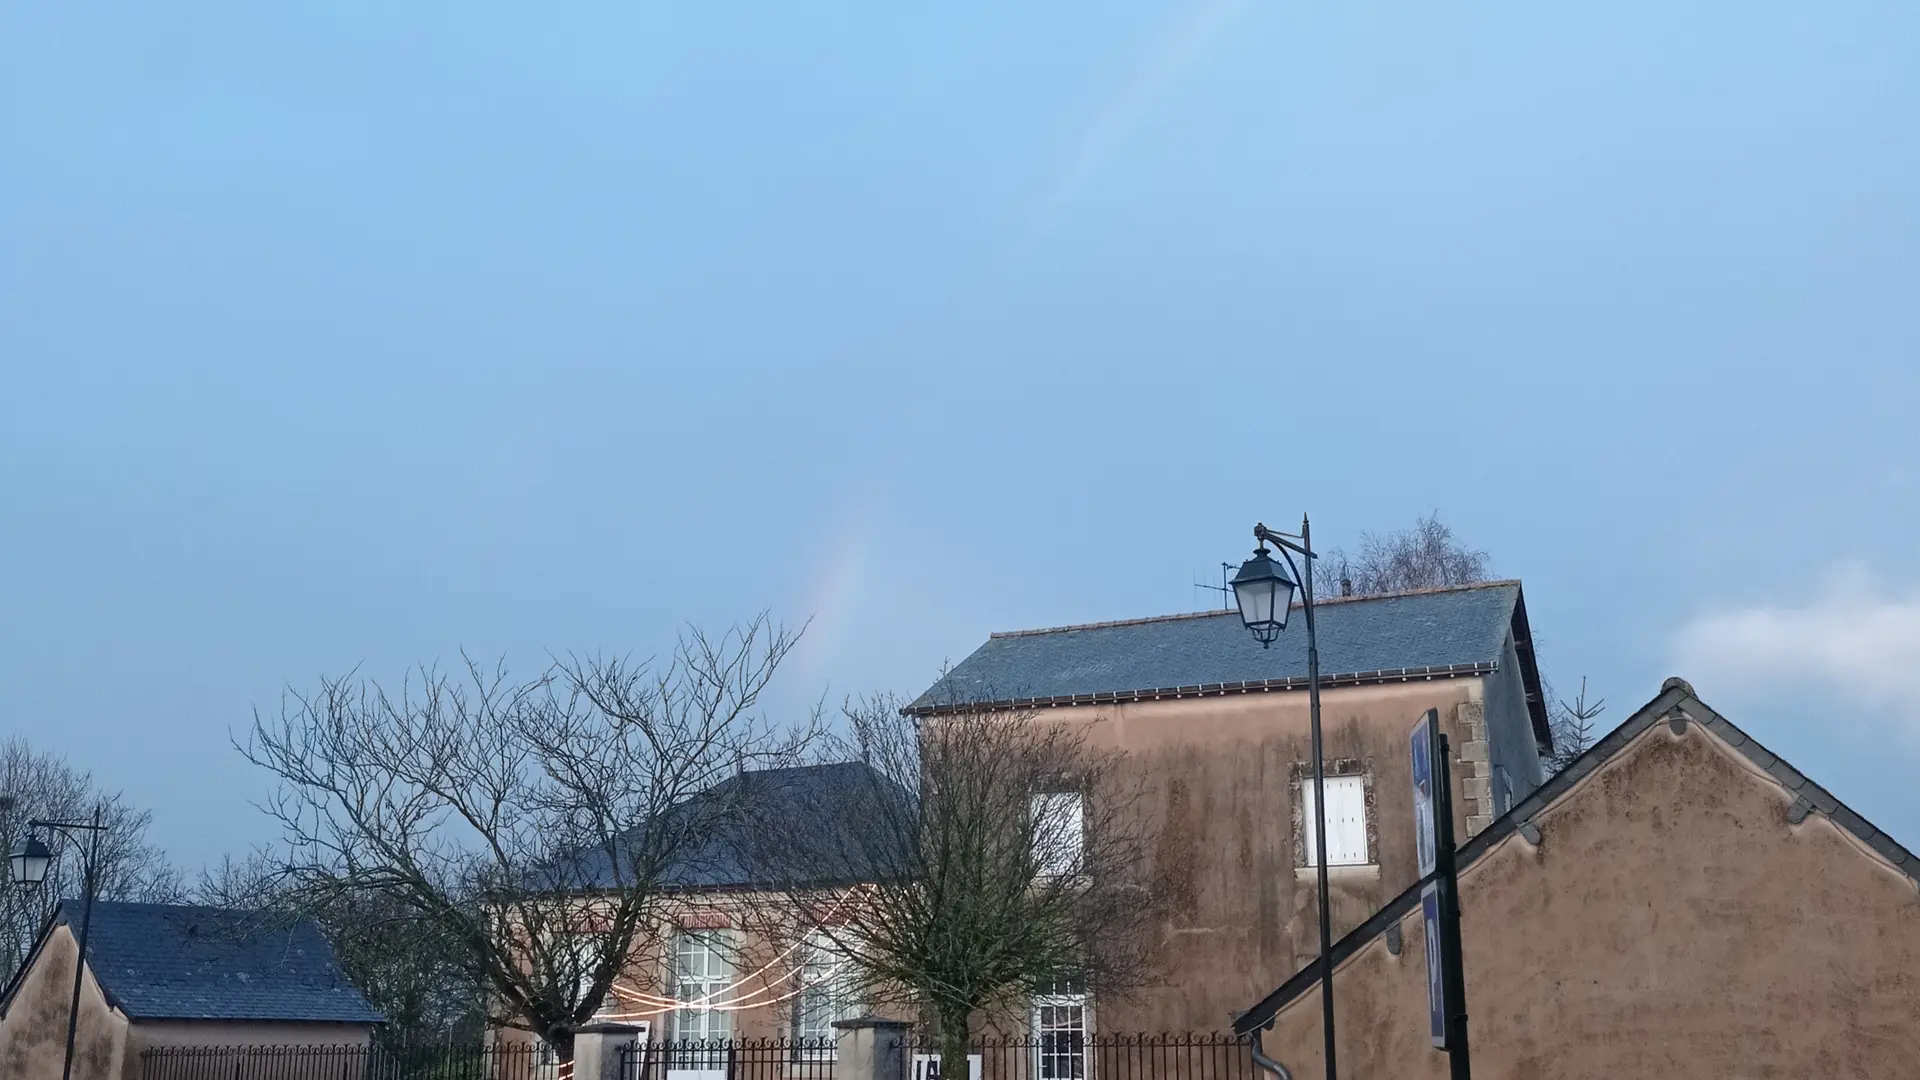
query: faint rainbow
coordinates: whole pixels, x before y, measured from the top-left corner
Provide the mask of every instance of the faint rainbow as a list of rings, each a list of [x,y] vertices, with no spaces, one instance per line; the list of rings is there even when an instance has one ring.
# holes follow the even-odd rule
[[[811,619],[801,645],[793,659],[797,673],[809,678],[818,677],[846,645],[865,580],[863,573],[871,551],[873,531],[865,515],[860,515],[841,527],[834,536],[805,590],[804,617]]]
[[[1051,192],[1050,201],[1057,203],[1071,199],[1118,149],[1239,10],[1245,6],[1246,0],[1194,0],[1189,9],[1164,33],[1159,35],[1125,86],[1112,97],[1078,139]]]

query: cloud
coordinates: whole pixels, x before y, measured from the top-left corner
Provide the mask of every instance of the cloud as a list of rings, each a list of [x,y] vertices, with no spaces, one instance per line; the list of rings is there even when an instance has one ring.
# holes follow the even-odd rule
[[[1896,719],[1915,735],[1920,735],[1920,589],[1890,587],[1858,564],[1845,564],[1830,572],[1813,596],[1797,604],[1763,604],[1702,615],[1683,625],[1674,642],[1679,671],[1703,685],[1720,685],[1743,697],[1771,690],[1818,688]]]

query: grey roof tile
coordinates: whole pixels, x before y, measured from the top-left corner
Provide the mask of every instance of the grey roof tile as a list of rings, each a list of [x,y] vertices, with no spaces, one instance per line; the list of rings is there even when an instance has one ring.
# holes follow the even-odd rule
[[[1768,770],[1776,780],[1789,790],[1797,792],[1806,782],[1806,777],[1784,761],[1776,758],[1774,765]]]
[[[115,1005],[135,1019],[295,1021],[373,1024],[383,1019],[342,975],[328,944],[313,921],[247,911],[180,905],[96,902],[91,915],[87,952],[90,968]],[[52,926],[69,921],[78,927],[80,904],[63,900]]]
[[[689,892],[766,885],[768,858],[760,837],[770,822],[783,824],[775,832],[789,847],[802,837],[819,848],[820,877],[838,880],[847,875],[864,879],[859,867],[850,865],[845,853],[858,847],[853,838],[865,800],[889,795],[905,796],[879,773],[860,761],[797,767],[746,771],[708,790],[669,813],[698,813],[703,800],[726,800],[726,822],[682,854],[667,868],[660,885],[669,890]],[[558,877],[586,888],[612,888],[615,880],[613,860],[604,848],[585,852]],[[779,863],[782,874],[798,874],[798,861],[809,853],[786,851]]]
[[[1816,809],[1825,814],[1831,815],[1841,806],[1838,800],[1823,788],[1814,783],[1808,783],[1801,789],[1800,793]]]
[[[1271,648],[1262,648],[1245,629],[1236,613],[1225,611],[994,635],[912,704],[914,711],[929,711],[954,703],[977,704],[1109,694],[1268,683],[1307,676],[1306,640],[1299,612]],[[1520,597],[1518,582],[1498,582],[1461,588],[1316,603],[1321,670],[1326,677],[1369,674],[1395,678],[1407,670],[1497,664]]]

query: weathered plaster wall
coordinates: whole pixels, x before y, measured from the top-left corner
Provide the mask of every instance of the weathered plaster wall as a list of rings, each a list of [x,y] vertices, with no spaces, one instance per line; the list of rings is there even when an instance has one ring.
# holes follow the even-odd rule
[[[1478,1080],[1616,1080],[1620,1077],[1758,1078],[1781,1077],[1909,1078],[1920,1074],[1920,898],[1914,883],[1816,812],[1796,826],[1786,820],[1790,796],[1695,723],[1680,736],[1658,723],[1538,818],[1539,847],[1515,834],[1468,869],[1463,879],[1463,933],[1474,1074]],[[1383,937],[1368,944],[1336,972],[1341,1074],[1344,1077],[1442,1078],[1447,1060],[1427,1044],[1424,939],[1417,911],[1402,921],[1403,954],[1391,956]],[[1320,1037],[1318,992],[1311,991],[1282,1010],[1266,1046],[1299,1076],[1318,1075]]]
[[[59,1080],[63,1063],[77,949],[75,940],[66,926],[55,927],[0,1021],[0,1076],[8,1080]],[[117,1080],[121,1075],[128,1029],[125,1018],[109,1007],[89,972],[83,980],[75,1042],[73,1080]]]
[[[1232,1014],[1288,976],[1317,951],[1317,908],[1314,873],[1300,866],[1299,782],[1311,759],[1308,698],[1304,692],[1276,692],[1043,710],[1036,720],[1088,722],[1094,743],[1123,749],[1146,783],[1141,807],[1153,836],[1152,887],[1169,912],[1163,939],[1167,969],[1163,985],[1142,988],[1133,999],[1098,1002],[1098,1024],[1105,1031],[1211,1030],[1227,1027]],[[1331,869],[1330,896],[1335,937],[1363,921],[1416,878],[1408,750],[1410,729],[1426,709],[1436,707],[1456,746],[1461,743],[1460,711],[1480,709],[1481,679],[1457,679],[1329,689],[1322,694],[1325,753],[1333,773],[1343,761],[1370,776],[1372,797],[1371,866]]]

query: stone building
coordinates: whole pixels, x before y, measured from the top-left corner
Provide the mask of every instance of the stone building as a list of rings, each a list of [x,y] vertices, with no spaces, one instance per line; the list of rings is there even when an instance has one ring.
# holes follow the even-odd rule
[[[1463,845],[1459,853],[1464,971],[1473,1074],[1481,1080],[1613,1080],[1625,1076],[1906,1078],[1920,1074],[1920,859],[1698,699],[1684,681],[1671,678],[1658,696],[1565,769]],[[1337,1046],[1342,1076],[1445,1078],[1448,1059],[1430,1046],[1426,944],[1417,888],[1407,888],[1334,945]],[[1237,1019],[1236,1030],[1261,1033],[1267,1052],[1303,1079],[1320,1075],[1322,1035],[1317,968],[1305,965]]]
[[[1290,972],[1317,953],[1316,873],[1311,855],[1311,780],[1306,642],[1299,618],[1269,649],[1255,642],[1234,612],[1219,611],[994,635],[911,706],[923,719],[958,710],[1032,710],[1040,720],[1087,724],[1091,743],[1122,750],[1147,787],[1140,809],[1154,842],[1152,884],[1169,915],[1162,931],[1166,978],[1123,1001],[1048,1001],[1048,1017],[1075,1016],[1085,1032],[1220,1030],[1280,972]],[[1330,904],[1336,936],[1359,925],[1416,879],[1407,739],[1425,711],[1435,709],[1463,761],[1456,833],[1470,837],[1538,787],[1551,741],[1522,588],[1513,580],[1451,588],[1317,602],[1327,783]]]

